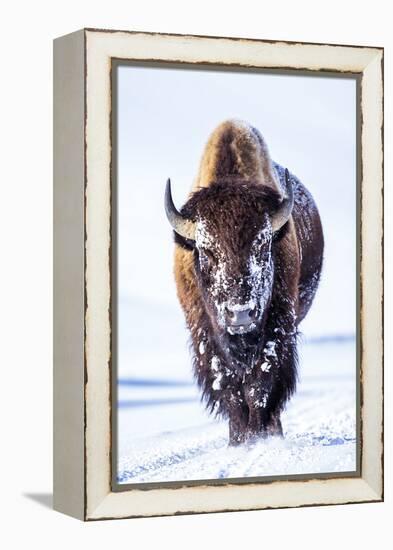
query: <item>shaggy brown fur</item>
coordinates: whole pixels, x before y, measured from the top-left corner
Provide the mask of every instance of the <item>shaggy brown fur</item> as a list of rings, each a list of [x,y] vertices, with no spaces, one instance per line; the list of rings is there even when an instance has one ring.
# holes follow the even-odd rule
[[[259,183],[280,191],[280,186],[274,174],[270,157],[265,143],[259,132],[243,121],[235,120],[228,120],[219,125],[212,133],[208,141],[200,163],[199,173],[194,183],[193,190],[197,190],[203,187],[207,187],[223,178],[235,178],[239,181]]]
[[[207,144],[192,194],[182,210],[182,216],[201,224],[208,237],[209,246],[201,246],[175,234],[175,275],[178,294],[192,338],[194,351],[194,371],[205,400],[211,410],[229,419],[230,444],[237,444],[256,437],[282,433],[280,413],[296,387],[296,350],[297,326],[307,313],[317,289],[322,264],[323,238],[319,216],[311,195],[295,177],[291,176],[295,199],[292,215],[284,226],[275,234],[271,234],[270,216],[278,209],[283,193],[284,169],[271,161],[265,142],[257,130],[243,122],[227,120],[214,131]],[[260,296],[254,329],[244,334],[231,334],[223,323],[225,304],[247,304],[255,295]],[[257,258],[256,266],[267,265],[256,280],[250,272],[250,257]]]

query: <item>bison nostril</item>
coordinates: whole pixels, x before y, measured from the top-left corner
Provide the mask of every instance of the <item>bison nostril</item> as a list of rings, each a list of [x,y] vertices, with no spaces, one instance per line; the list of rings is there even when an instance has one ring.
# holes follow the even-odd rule
[[[254,319],[256,316],[256,312],[257,312],[255,307],[251,309],[250,309],[248,313],[249,317],[252,319]]]
[[[233,317],[234,319],[234,312],[227,307],[225,307],[225,311],[227,316],[232,319]]]

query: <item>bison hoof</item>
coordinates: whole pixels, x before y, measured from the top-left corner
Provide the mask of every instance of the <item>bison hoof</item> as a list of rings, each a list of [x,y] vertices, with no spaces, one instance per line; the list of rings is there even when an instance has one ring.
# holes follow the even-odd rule
[[[245,443],[245,436],[243,435],[239,435],[235,436],[231,436],[229,439],[229,441],[228,446],[232,447],[241,445]]]

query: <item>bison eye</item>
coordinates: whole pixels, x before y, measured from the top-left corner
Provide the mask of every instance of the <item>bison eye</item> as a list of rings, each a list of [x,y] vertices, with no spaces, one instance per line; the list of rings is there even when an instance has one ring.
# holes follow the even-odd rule
[[[202,270],[209,271],[210,271],[213,266],[215,263],[215,258],[211,251],[207,249],[200,249],[199,252],[199,262]]]

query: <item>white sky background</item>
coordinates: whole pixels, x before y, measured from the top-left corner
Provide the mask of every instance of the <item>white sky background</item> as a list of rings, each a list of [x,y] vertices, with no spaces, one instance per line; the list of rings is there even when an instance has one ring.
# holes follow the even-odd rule
[[[197,70],[150,68],[121,66],[118,78],[118,269],[120,354],[122,346],[159,346],[174,338],[184,343],[187,338],[173,280],[173,243],[171,231],[164,212],[164,190],[166,179],[171,176],[174,199],[179,208],[185,201],[198,169],[200,157],[209,134],[223,120],[234,117],[246,120],[261,131],[268,145],[272,158],[292,171],[312,193],[320,211],[325,237],[325,261],[321,284],[311,311],[300,327],[306,337],[355,333],[356,263],[355,215],[356,209],[356,84],[354,79]],[[151,329],[147,342],[140,341],[141,329]]]

